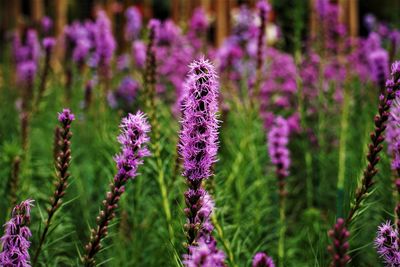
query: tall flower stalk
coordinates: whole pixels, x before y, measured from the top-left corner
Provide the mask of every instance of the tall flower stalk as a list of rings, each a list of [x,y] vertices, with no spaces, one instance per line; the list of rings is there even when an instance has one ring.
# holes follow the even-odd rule
[[[363,201],[374,184],[373,178],[377,174],[378,170],[376,166],[380,160],[379,153],[383,148],[382,143],[384,140],[384,133],[386,129],[386,124],[388,120],[390,108],[397,92],[400,90],[400,60],[392,64],[392,73],[391,71],[392,78],[386,82],[386,95],[380,95],[379,102],[378,113],[374,119],[375,128],[371,135],[371,142],[368,147],[368,152],[367,156],[368,164],[364,171],[364,174],[360,186],[356,189],[355,198],[352,203],[346,220],[346,226],[353,220]]]
[[[286,194],[285,183],[286,185],[286,178],[289,174],[290,160],[290,153],[288,147],[289,137],[290,131],[288,121],[283,118],[283,117],[279,116],[275,118],[273,125],[268,134],[268,146],[269,154],[271,161],[275,166],[275,173],[278,180],[279,200],[279,215],[280,226],[278,246],[279,266],[283,266],[284,262],[285,252],[285,236],[286,228],[285,224]]]
[[[62,203],[62,199],[65,195],[68,184],[68,180],[70,176],[68,170],[70,165],[71,159],[71,145],[70,140],[72,136],[72,132],[70,130],[72,121],[75,120],[75,115],[68,109],[64,109],[58,116],[58,120],[60,123],[59,133],[58,154],[55,165],[57,172],[57,180],[55,184],[55,190],[53,196],[50,201],[51,205],[48,210],[48,214],[47,219],[45,223],[44,229],[40,237],[39,243],[36,250],[32,263],[32,265],[36,265],[43,245],[47,236],[51,223],[51,221],[55,213],[60,207]],[[57,135],[55,138],[57,139]]]
[[[118,137],[118,141],[121,145],[121,153],[116,155],[114,159],[116,163],[118,171],[110,185],[110,191],[107,192],[105,201],[103,199],[103,207],[96,219],[97,226],[91,230],[91,236],[89,242],[85,247],[86,252],[82,259],[85,266],[96,266],[95,257],[102,247],[101,242],[108,234],[108,226],[114,217],[120,199],[125,190],[126,183],[130,180],[132,180],[138,175],[137,170],[139,166],[143,164],[143,158],[150,155],[147,144],[150,140],[148,136],[150,128],[144,113],[138,111],[135,115],[131,114],[122,119],[120,127],[121,133]]]
[[[186,205],[185,212],[187,219],[185,226],[188,247],[195,245],[198,240],[203,224],[196,219],[203,205],[202,200],[206,193],[202,186],[202,180],[209,178],[212,174],[212,166],[216,159],[218,144],[218,122],[216,114],[218,110],[218,95],[219,91],[217,77],[214,66],[207,60],[202,58],[191,63],[188,79],[186,83],[186,91],[185,100],[183,106],[183,116],[180,135],[179,151],[183,161],[183,175],[186,179],[187,184],[189,188],[185,193],[185,201]]]
[[[149,37],[146,54],[146,66],[144,74],[145,88],[145,99],[146,107],[152,127],[152,137],[154,141],[151,148],[153,153],[153,158],[155,162],[156,169],[155,170],[162,200],[162,205],[168,230],[169,240],[173,245],[175,236],[172,224],[172,215],[169,201],[167,184],[165,180],[165,176],[164,167],[165,163],[161,156],[162,150],[160,142],[161,136],[159,121],[159,115],[157,111],[156,85],[157,63],[155,51],[156,47],[156,38],[159,30],[160,24],[159,20],[152,19],[149,23],[148,27],[149,29]]]
[[[32,235],[29,228],[30,220],[30,212],[33,205],[33,200],[28,199],[15,206],[12,212],[12,218],[5,224],[5,228],[4,235],[0,238],[2,249],[0,256],[0,266],[7,267],[12,267],[16,266],[21,267],[30,267],[30,258],[29,251],[30,243],[29,239]]]

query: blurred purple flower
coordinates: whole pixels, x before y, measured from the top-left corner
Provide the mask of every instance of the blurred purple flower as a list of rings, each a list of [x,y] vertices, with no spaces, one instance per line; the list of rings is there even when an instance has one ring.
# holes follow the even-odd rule
[[[275,267],[275,265],[273,259],[262,252],[257,252],[259,253],[256,253],[253,259],[252,263],[252,267]]]
[[[133,41],[138,38],[142,27],[142,17],[140,12],[136,7],[132,6],[127,9],[125,13],[126,20],[125,33],[125,39],[128,41]]]

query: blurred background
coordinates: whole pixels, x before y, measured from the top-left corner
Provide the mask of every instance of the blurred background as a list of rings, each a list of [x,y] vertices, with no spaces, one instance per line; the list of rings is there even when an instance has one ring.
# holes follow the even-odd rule
[[[207,11],[211,26],[209,30],[208,38],[210,43],[219,46],[230,32],[231,25],[241,5],[246,4],[251,7],[255,5],[256,0],[118,0],[1,0],[0,19],[0,31],[1,45],[4,45],[4,41],[7,37],[7,33],[14,29],[22,30],[39,24],[43,16],[48,16],[55,21],[55,35],[60,36],[65,25],[75,20],[82,20],[95,17],[96,11],[100,9],[105,9],[112,20],[115,34],[118,40],[123,40],[123,31],[117,29],[123,29],[125,21],[124,12],[129,6],[134,5],[139,8],[145,21],[153,17],[161,19],[172,18],[176,23],[185,28],[185,24],[191,16],[196,7],[202,7]],[[314,33],[318,31],[318,24],[311,8],[316,0],[270,0],[274,10],[270,15],[269,22],[279,24],[280,32],[284,42],[281,46],[286,50],[292,50],[294,46],[293,42],[298,37],[305,37],[308,32]],[[366,14],[373,13],[381,21],[396,25],[400,25],[400,0],[333,0],[341,6],[340,20],[348,27],[350,36],[363,36],[367,34],[363,24],[363,19]],[[119,50],[123,50],[124,46],[119,46]]]

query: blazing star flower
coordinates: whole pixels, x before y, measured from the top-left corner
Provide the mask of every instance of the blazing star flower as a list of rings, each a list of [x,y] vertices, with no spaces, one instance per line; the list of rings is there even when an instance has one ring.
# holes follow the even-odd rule
[[[138,111],[135,115],[129,113],[127,117],[123,118],[120,125],[121,133],[118,137],[118,141],[121,145],[122,152],[114,157],[117,167],[117,173],[114,177],[114,181],[110,186],[110,190],[106,195],[106,199],[102,201],[103,207],[98,216],[96,221],[97,225],[96,228],[91,230],[91,235],[89,243],[85,246],[86,254],[83,256],[84,266],[96,266],[95,257],[97,253],[101,248],[101,240],[106,237],[109,224],[116,215],[115,214],[121,195],[125,192],[125,188],[127,181],[133,179],[138,175],[137,170],[139,166],[143,164],[143,158],[150,155],[147,145],[149,140],[148,134],[150,130],[150,126],[143,112]]]
[[[142,27],[142,17],[139,10],[135,7],[129,7],[126,11],[125,15],[126,19],[125,38],[128,41],[132,41],[138,38],[140,31]]]
[[[47,34],[52,30],[53,26],[53,21],[50,17],[46,16],[41,19],[41,27],[43,32]]]
[[[290,153],[288,148],[289,136],[290,131],[288,121],[282,117],[278,115],[275,119],[271,128],[268,133],[268,150],[271,162],[275,166],[276,174],[278,181],[279,193],[282,198],[286,194],[285,187],[285,178],[289,175],[290,159]]]
[[[225,263],[225,254],[214,245],[210,245],[200,240],[198,246],[192,246],[189,248],[190,254],[185,256],[184,263],[184,267],[222,267],[226,266]]]
[[[275,265],[273,259],[262,252],[257,252],[259,253],[256,253],[253,259],[252,266],[253,267],[275,267]]]
[[[118,173],[113,180],[125,180],[132,179],[138,175],[137,170],[138,166],[143,163],[143,158],[150,155],[150,151],[148,149],[146,144],[150,141],[148,134],[150,130],[150,126],[145,118],[145,114],[139,111],[135,115],[131,114],[124,118],[123,118],[120,126],[121,130],[121,133],[118,137],[118,141],[122,146],[122,152],[114,157],[118,169]]]
[[[29,199],[22,202],[13,209],[12,214],[12,218],[5,225],[5,231],[3,237],[1,238],[2,250],[0,254],[0,265],[6,267],[11,267],[15,266],[24,267],[30,267],[30,258],[29,251],[30,243],[29,239],[32,235],[30,230],[28,226],[30,222],[30,211],[34,201]]]
[[[95,52],[94,56],[93,61],[97,66],[102,66],[106,68],[104,71],[108,72],[108,68],[115,51],[116,47],[116,42],[112,33],[111,23],[109,19],[104,11],[99,11],[97,15],[96,24],[95,37],[94,35]],[[108,74],[109,73],[103,73]]]
[[[387,222],[378,227],[377,235],[375,239],[375,245],[377,252],[387,265],[385,266],[393,267],[400,266],[400,253],[398,241],[398,230],[392,225],[390,221]]]
[[[136,66],[141,69],[144,68],[146,59],[146,45],[141,41],[134,41],[132,45],[132,53],[135,63]]]
[[[114,92],[110,92],[108,99],[110,107],[115,108],[117,107],[119,103],[124,107],[130,107],[134,101],[136,97],[137,92],[139,89],[139,83],[135,80],[127,76],[122,81],[120,85],[116,91]]]
[[[65,125],[67,125],[71,123],[71,122],[75,120],[75,115],[69,110],[71,109],[63,109],[63,110],[60,114],[59,112],[58,118],[59,122],[60,122]]]
[[[184,171],[183,175],[190,181],[199,181],[207,178],[212,175],[211,169],[211,165],[216,161],[218,129],[218,122],[216,116],[218,109],[218,89],[217,76],[215,72],[214,67],[208,60],[202,59],[193,62],[190,66],[189,77],[186,90],[186,99],[183,109],[184,114],[182,124],[182,130],[180,136],[181,140],[180,151],[184,161]]]
[[[45,38],[44,38],[42,42],[43,42],[43,47],[45,48],[46,52],[46,53],[50,53],[55,45],[56,43],[55,38],[51,37],[47,37]]]
[[[400,170],[400,96],[397,95],[391,106],[387,126],[387,130],[385,138],[388,145],[388,152],[392,157],[392,169],[396,170]]]
[[[371,69],[372,79],[374,82],[382,88],[384,88],[385,82],[389,75],[389,68],[388,70],[389,62],[389,56],[387,51],[383,49],[377,49],[369,54],[369,64]]]
[[[37,66],[35,62],[31,61],[24,61],[26,62],[22,62],[17,65],[17,73],[18,81],[23,84],[29,84],[29,85],[33,84],[34,79],[35,79],[37,68]]]

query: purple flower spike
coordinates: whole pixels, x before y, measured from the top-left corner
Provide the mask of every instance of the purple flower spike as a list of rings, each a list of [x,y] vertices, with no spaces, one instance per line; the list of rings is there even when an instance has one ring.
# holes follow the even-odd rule
[[[54,47],[56,42],[54,38],[52,37],[47,37],[43,39],[43,45],[46,51],[51,51],[53,47]]]
[[[400,61],[397,61],[393,63],[391,69],[391,75],[394,76],[399,76],[400,74]]]
[[[89,242],[85,247],[86,253],[82,259],[85,266],[96,266],[95,256],[102,247],[101,243],[102,239],[106,237],[108,233],[108,227],[110,223],[115,216],[115,212],[122,194],[125,192],[125,187],[128,180],[137,176],[137,168],[143,164],[143,158],[150,155],[149,151],[146,143],[150,141],[148,134],[150,130],[150,126],[144,113],[138,111],[135,115],[131,114],[122,119],[120,126],[121,133],[118,137],[118,141],[121,145],[122,152],[114,157],[117,167],[117,172],[112,183],[110,185],[110,190],[106,195],[106,199],[102,202],[103,206],[96,220],[97,225],[96,228],[91,230],[91,236]]]
[[[184,101],[183,110],[182,130],[180,136],[181,140],[180,151],[184,161],[184,171],[183,175],[191,182],[198,182],[212,175],[211,168],[212,164],[216,161],[218,130],[218,121],[215,114],[218,110],[218,86],[217,77],[214,67],[209,61],[203,58],[190,64],[190,69],[188,81],[186,85],[186,101]]]
[[[278,179],[279,192],[281,196],[286,194],[284,187],[285,187],[285,179],[289,173],[289,169],[291,161],[290,158],[290,153],[287,147],[289,141],[289,137],[290,131],[288,122],[282,116],[277,116],[272,127],[268,134],[268,148],[269,154],[271,161],[276,167],[276,172]]]
[[[48,33],[52,30],[53,26],[53,22],[51,18],[47,16],[46,16],[41,19],[41,26],[44,33]]]
[[[273,259],[262,252],[257,252],[259,253],[256,253],[253,259],[252,266],[253,267],[275,267],[275,265]]]
[[[386,79],[388,78],[389,74],[389,68],[388,70],[389,62],[389,57],[388,52],[384,49],[378,49],[370,53],[368,58],[370,67],[371,68],[372,80],[382,88],[384,88]]]
[[[22,267],[27,267],[31,266],[30,262],[30,258],[29,251],[30,243],[29,239],[31,236],[31,232],[28,226],[30,222],[30,211],[34,201],[29,199],[22,202],[13,209],[12,214],[12,218],[5,225],[5,231],[3,236],[0,240],[2,245],[2,251],[0,254],[0,266],[9,267],[17,266]]]
[[[189,248],[190,254],[185,257],[184,264],[185,267],[222,267],[226,266],[225,263],[225,254],[214,246],[206,243],[201,240],[197,246],[192,246]]]
[[[26,61],[17,65],[17,73],[18,81],[23,84],[30,85],[32,85],[34,81],[36,75],[37,67],[36,63],[32,61]]]
[[[390,221],[387,222],[378,227],[377,236],[375,240],[375,245],[377,252],[384,261],[386,265],[391,267],[400,266],[400,253],[398,239],[398,230],[392,225]]]
[[[122,152],[115,157],[115,160],[117,164],[118,172],[114,180],[128,180],[129,178],[133,179],[137,174],[137,167],[143,163],[143,157],[149,156],[150,152],[146,145],[150,140],[148,134],[150,131],[150,127],[143,113],[139,111],[135,115],[131,114],[124,118],[122,120],[120,127],[121,133],[118,137],[118,141],[122,146]]]
[[[63,109],[63,110],[60,114],[59,112],[58,119],[60,123],[67,125],[65,124],[70,124],[74,119],[75,121],[75,115],[69,110],[71,109]]]
[[[141,28],[142,28],[142,17],[139,10],[135,7],[129,7],[126,11],[125,15],[126,19],[125,38],[127,41],[131,41],[135,40],[139,36]]]

